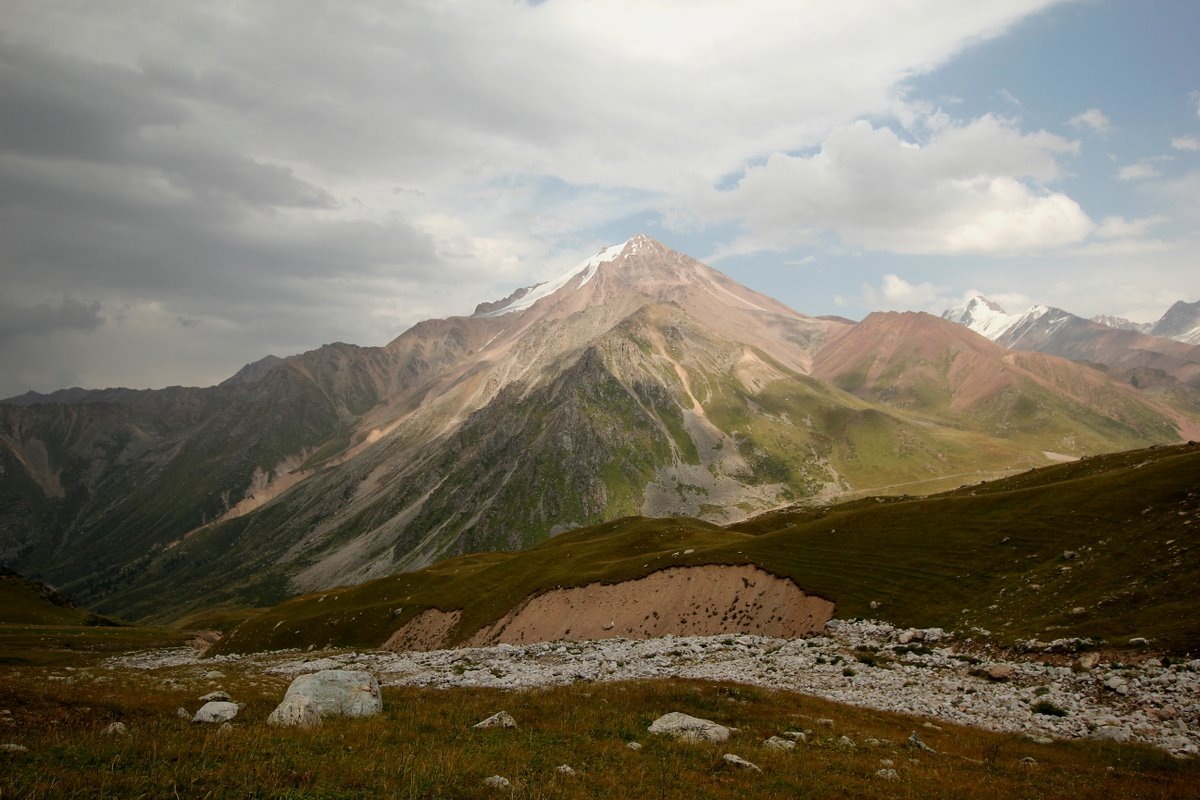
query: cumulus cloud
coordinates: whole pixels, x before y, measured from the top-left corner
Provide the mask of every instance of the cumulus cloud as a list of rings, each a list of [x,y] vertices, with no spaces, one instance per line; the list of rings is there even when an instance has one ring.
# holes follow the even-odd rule
[[[1077,129],[1084,129],[1103,134],[1111,131],[1113,127],[1110,120],[1104,112],[1097,108],[1091,108],[1071,118],[1070,124]]]
[[[847,246],[914,254],[1008,253],[1034,251],[1076,243],[1087,236],[1093,224],[1077,203],[1066,195],[1042,187],[1061,175],[1060,159],[1078,153],[1078,143],[1044,131],[1025,133],[1006,120],[987,114],[968,123],[941,128],[923,145],[906,139],[889,129],[861,121],[835,128],[812,155],[774,154],[761,166],[751,167],[732,190],[710,194],[706,211],[710,218],[740,220],[745,230],[742,242],[747,248],[784,249],[816,241],[830,233]]]
[[[1171,141],[1173,148],[1177,150],[1195,152],[1200,150],[1200,137],[1192,136],[1181,136],[1179,137],[1173,137]]]
[[[882,310],[922,310],[939,313],[953,303],[946,295],[946,290],[929,282],[912,283],[895,274],[885,274],[877,287],[863,284],[863,299],[870,307]]]
[[[1158,177],[1162,175],[1161,168],[1152,160],[1148,159],[1144,159],[1132,164],[1123,166],[1118,170],[1117,177],[1123,181],[1132,181]]]
[[[1101,221],[1095,232],[1096,237],[1103,240],[1137,238],[1143,237],[1154,228],[1160,226],[1169,221],[1165,215],[1153,215],[1147,217],[1132,219],[1128,219],[1118,216],[1108,216]]]

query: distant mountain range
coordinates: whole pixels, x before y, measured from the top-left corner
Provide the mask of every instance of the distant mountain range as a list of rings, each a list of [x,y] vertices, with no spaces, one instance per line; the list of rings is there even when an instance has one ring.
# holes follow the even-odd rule
[[[1062,309],[1037,304],[1023,313],[1010,314],[997,304],[982,296],[975,296],[961,306],[944,312],[942,318],[962,325],[1006,347],[1048,353],[1097,366],[1109,371],[1113,376],[1143,388],[1200,387],[1200,303],[1177,302],[1155,323],[1143,325],[1112,317],[1098,317],[1089,321]]]
[[[686,515],[726,524],[781,505],[868,494],[924,493],[1063,459],[1200,437],[1200,408],[1191,389],[1200,378],[1198,346],[1079,322],[1126,338],[1086,347],[1085,364],[1036,351],[924,314],[872,314],[861,322],[806,316],[640,234],[604,250],[552,280],[479,305],[474,315],[422,322],[381,348],[333,344],[301,355],[257,360],[217,387],[32,393],[0,403],[0,561],[107,613],[161,621],[219,603],[258,606],[314,589],[360,582],[475,551],[523,549],[571,529],[630,515]],[[1054,338],[1056,317],[1041,318],[1014,342]],[[970,319],[1000,312],[979,306]]]

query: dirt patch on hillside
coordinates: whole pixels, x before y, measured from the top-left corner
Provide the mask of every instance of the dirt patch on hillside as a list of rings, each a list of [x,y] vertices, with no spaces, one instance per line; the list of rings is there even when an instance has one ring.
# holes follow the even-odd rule
[[[527,601],[494,624],[479,631],[466,642],[467,646],[544,641],[619,638],[642,639],[671,635],[686,636],[747,633],[786,638],[794,638],[818,632],[833,615],[836,606],[829,600],[805,594],[796,584],[749,565],[670,568],[637,580],[613,584],[592,584],[576,588],[552,590]]]
[[[381,649],[399,653],[407,651],[425,651],[439,649],[447,646],[449,635],[461,618],[461,612],[457,610],[447,612],[436,609],[427,609],[411,619],[403,626],[394,632],[383,645]]]

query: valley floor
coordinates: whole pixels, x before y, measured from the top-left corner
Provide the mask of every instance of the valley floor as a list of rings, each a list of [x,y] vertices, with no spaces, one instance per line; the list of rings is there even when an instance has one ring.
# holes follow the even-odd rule
[[[1035,742],[1053,738],[1146,743],[1180,757],[1200,754],[1200,660],[1161,659],[1131,650],[1080,658],[1054,654],[1040,659],[990,653],[966,643],[958,646],[939,630],[903,631],[884,623],[836,621],[818,638],[788,640],[746,635],[543,643],[405,653],[347,652],[321,654],[276,653],[201,659],[186,647],[112,658],[111,666],[149,670],[176,666],[236,664],[271,675],[288,676],[330,668],[363,669],[377,676],[383,686],[525,689],[586,683],[670,678],[736,682],[772,689],[793,691],[846,704],[998,731],[1025,734]],[[1064,641],[1052,650],[1078,646]]]

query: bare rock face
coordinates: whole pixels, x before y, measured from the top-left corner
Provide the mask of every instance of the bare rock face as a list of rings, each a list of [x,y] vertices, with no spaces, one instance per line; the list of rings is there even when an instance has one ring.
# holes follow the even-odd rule
[[[282,716],[300,713],[297,701],[291,698],[305,697],[321,718],[332,716],[365,717],[377,714],[383,711],[379,685],[376,679],[368,672],[334,669],[298,676],[292,683],[285,694],[284,701],[276,711]],[[281,711],[290,699],[293,705]]]
[[[731,734],[730,729],[712,721],[677,712],[671,712],[656,719],[648,728],[649,733],[668,736],[677,740],[691,742],[726,742]]]

